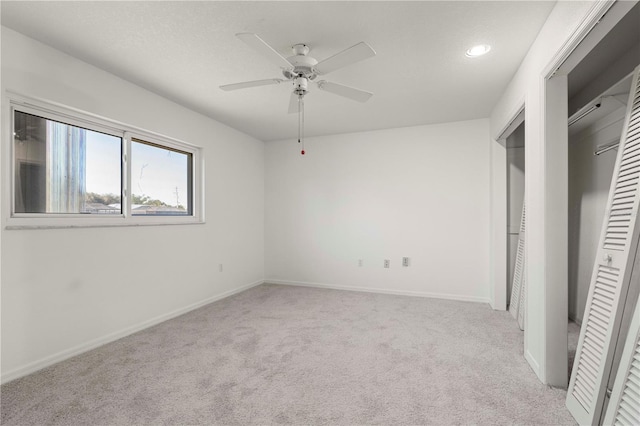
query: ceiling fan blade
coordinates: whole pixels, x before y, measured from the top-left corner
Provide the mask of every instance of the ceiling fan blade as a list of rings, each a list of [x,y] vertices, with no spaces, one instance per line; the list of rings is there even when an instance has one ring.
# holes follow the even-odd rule
[[[273,63],[282,68],[291,68],[293,67],[291,63],[257,35],[252,33],[239,33],[235,36],[252,48],[263,55]]]
[[[290,114],[294,113],[298,113],[298,105],[299,105],[298,101],[299,97],[296,93],[292,92],[291,94],[288,112]]]
[[[366,42],[361,42],[336,54],[318,63],[314,68],[317,73],[321,75],[329,73],[338,69],[360,61],[376,55],[376,53]]]
[[[278,79],[264,79],[266,80],[261,80],[245,82],[240,83],[230,84],[220,86],[220,90],[221,89],[225,91],[229,91],[241,89],[261,86],[277,84],[288,80]]]
[[[329,82],[323,80],[316,83],[318,88],[322,90],[354,100],[360,102],[366,102],[374,94],[362,90],[347,86]]]

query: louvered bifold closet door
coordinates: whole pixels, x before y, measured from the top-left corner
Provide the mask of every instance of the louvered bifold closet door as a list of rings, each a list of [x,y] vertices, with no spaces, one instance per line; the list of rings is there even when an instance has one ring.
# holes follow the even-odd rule
[[[607,383],[611,370],[612,360],[624,304],[621,295],[626,295],[632,270],[633,258],[629,253],[635,253],[640,229],[638,218],[640,163],[640,89],[639,78],[640,66],[635,71],[618,153],[615,165],[609,197],[585,310],[580,336],[565,405],[580,424],[597,424],[602,412]]]
[[[608,425],[635,426],[640,425],[640,299],[639,297],[631,324],[614,384],[610,400],[608,405],[603,424]]]
[[[509,311],[514,318],[518,320],[520,328],[523,329],[523,323],[520,322],[521,312],[524,306],[524,297],[525,267],[525,243],[524,239],[525,233],[525,212],[526,206],[524,202],[523,203],[520,226],[514,271],[511,296],[509,307]]]
[[[526,306],[526,251],[525,238],[526,216],[526,204],[523,200],[522,214],[519,235],[519,242],[518,247],[522,247],[521,252],[522,261],[521,272],[520,294],[518,302],[518,315],[517,319],[520,330],[524,330],[524,317]]]

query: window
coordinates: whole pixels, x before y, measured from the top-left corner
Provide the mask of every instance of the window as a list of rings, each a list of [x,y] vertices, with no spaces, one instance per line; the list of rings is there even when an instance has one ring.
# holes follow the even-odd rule
[[[15,213],[84,214],[121,214],[121,176],[122,138],[59,122],[16,110],[14,118]]]
[[[199,149],[190,145],[123,125],[55,106],[40,103],[36,105],[11,98],[11,117],[13,128],[12,155],[12,208],[7,227],[107,226],[152,224],[191,223],[202,222],[202,206],[199,195],[201,170]]]
[[[132,202],[131,211],[132,215],[190,215],[192,210],[190,192],[191,194],[191,174],[192,154],[174,149],[160,146],[133,138],[131,145],[131,176]]]

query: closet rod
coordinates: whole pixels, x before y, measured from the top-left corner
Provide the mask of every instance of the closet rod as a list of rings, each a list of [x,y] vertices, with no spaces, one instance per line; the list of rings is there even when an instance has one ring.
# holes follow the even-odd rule
[[[617,141],[597,147],[596,152],[595,150],[594,155],[599,155],[610,150],[617,148],[619,145],[619,141]]]
[[[568,126],[570,126],[577,122],[591,113],[601,107],[602,101],[601,99],[597,101],[598,102],[585,109],[583,107],[583,111],[580,112],[575,114],[571,117],[569,117],[568,122]]]

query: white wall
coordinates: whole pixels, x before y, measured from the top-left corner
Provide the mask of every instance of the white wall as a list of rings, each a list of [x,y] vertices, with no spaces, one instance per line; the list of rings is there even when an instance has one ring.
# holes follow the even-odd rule
[[[107,228],[30,230],[1,230],[1,257],[2,380],[6,381],[185,310],[261,282],[264,274],[264,146],[262,142],[189,110],[107,73],[3,27],[2,32],[2,92],[9,90],[59,103],[204,147],[206,167],[206,224]],[[3,129],[8,129],[9,109],[3,96],[2,113]],[[11,141],[8,132],[3,130],[4,156]],[[8,182],[3,180],[2,191],[9,191]],[[2,205],[2,216],[6,218],[8,206]],[[218,272],[218,263],[224,264],[224,272]]]
[[[560,104],[566,93],[559,93],[560,88],[566,85],[566,77],[559,76],[545,83],[547,74],[570,46],[575,45],[592,20],[604,6],[604,2],[561,2],[557,3],[515,75],[493,110],[491,116],[491,135],[495,139],[520,109],[525,98],[526,167],[527,239],[527,268],[526,272],[527,296],[525,335],[525,357],[542,382],[558,386],[567,386],[567,359],[566,328],[567,307],[566,284],[566,233],[562,228],[567,216],[558,214],[566,197],[566,163],[562,171],[567,149],[564,142],[555,138],[563,119]],[[555,96],[556,111],[549,108],[555,104],[549,100]],[[503,192],[503,187],[494,187],[492,191]],[[502,249],[491,247],[492,253]],[[501,288],[491,283],[497,291]]]
[[[306,156],[301,156],[297,142],[290,140],[265,143],[265,208],[266,280],[272,282],[293,283],[488,302],[489,260],[489,183],[490,161],[488,119],[462,122],[310,138],[306,142]],[[401,257],[411,258],[410,267],[401,267]],[[383,259],[391,259],[391,268],[383,269]],[[358,266],[358,259],[363,259],[363,267]]]
[[[626,109],[622,107],[592,124],[582,132],[570,138],[569,155],[569,317],[576,322],[581,323],[591,280],[608,197],[616,158],[618,150],[611,150],[595,157],[594,152],[598,146],[620,139]]]

